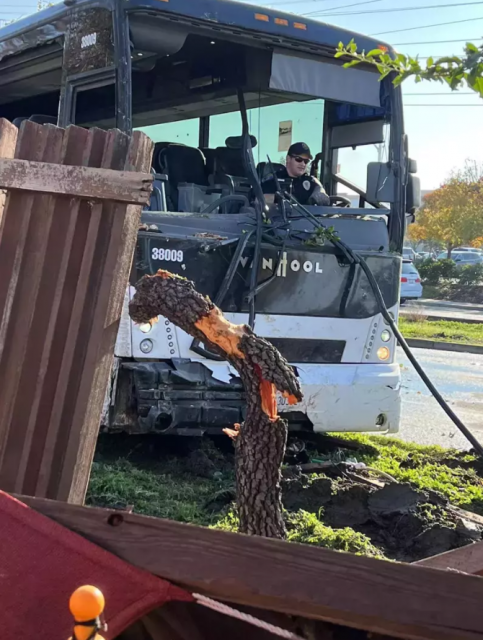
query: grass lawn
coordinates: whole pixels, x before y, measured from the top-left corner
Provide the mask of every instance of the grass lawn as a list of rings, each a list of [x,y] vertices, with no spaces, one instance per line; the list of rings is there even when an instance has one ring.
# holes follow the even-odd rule
[[[454,321],[432,321],[421,319],[410,319],[400,316],[399,323],[400,330],[405,338],[413,338],[426,339],[445,342],[450,342],[466,344],[483,345],[483,324],[479,324],[463,323]]]
[[[233,454],[228,450],[221,451],[206,439],[196,442],[190,439],[182,440],[177,450],[169,450],[162,438],[150,444],[148,438],[119,438],[106,436],[101,438],[93,465],[86,504],[104,507],[124,508],[131,504],[134,512],[189,523],[232,531],[237,530],[237,518],[232,506],[235,484],[233,469]],[[346,434],[341,438],[358,444],[356,450],[340,448],[336,453],[344,459],[350,457],[389,474],[399,482],[411,483],[415,488],[438,492],[454,505],[483,515],[483,481],[481,477],[483,463],[470,453],[412,444],[385,437]],[[376,557],[383,557],[384,551],[368,534],[346,526],[334,528],[324,521],[323,510],[311,502],[303,508],[287,513],[288,540]],[[311,458],[324,457],[323,449],[316,445],[308,451]],[[207,466],[199,465],[200,459],[208,461]],[[314,473],[310,478],[316,479],[321,477]],[[222,499],[222,506],[215,506]]]

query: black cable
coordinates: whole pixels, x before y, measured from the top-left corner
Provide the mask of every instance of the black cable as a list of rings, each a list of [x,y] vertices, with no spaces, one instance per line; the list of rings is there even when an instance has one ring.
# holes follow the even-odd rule
[[[331,15],[349,15],[359,13],[357,12],[344,12],[340,14],[325,14],[325,12],[330,11],[334,11],[339,10],[345,8],[367,4],[378,2],[382,0],[363,0],[358,2],[346,5],[342,5],[339,7],[332,7],[324,9],[318,9],[318,10],[305,13],[301,13],[300,15],[305,17]]]
[[[465,42],[472,42],[476,40],[482,40],[482,35],[472,38],[461,39],[453,40],[433,41],[413,42],[395,43],[391,46],[410,46],[415,45],[440,44]]]
[[[481,17],[469,18],[461,20],[455,20],[447,22],[441,23],[436,23],[432,24],[394,30],[372,34],[368,37],[373,37],[377,36],[407,31],[417,30],[427,28],[449,25],[453,25],[458,23],[471,22],[479,20],[483,20],[483,16]]]
[[[456,426],[472,445],[477,453],[483,457],[483,447],[480,443],[448,405],[442,396],[431,381],[413,354],[399,330],[394,320],[388,311],[378,284],[364,258],[354,253],[351,248],[342,241],[338,239],[332,239],[329,235],[329,240],[338,248],[342,249],[345,256],[355,263],[360,265],[368,280],[377,302],[380,311],[386,321],[391,328],[399,344],[415,369],[440,406]],[[314,215],[292,197],[291,198],[292,202],[303,212],[309,220],[319,228],[328,229]]]
[[[399,7],[374,10],[367,10],[348,12],[340,12],[337,10],[332,13],[324,13],[336,8],[325,9],[310,14],[301,14],[304,15],[318,15],[321,11],[323,16],[343,16],[367,14],[378,13],[384,13],[408,11],[446,8],[450,8],[473,5],[479,5],[483,4],[481,0],[466,2],[459,4],[454,3],[433,5],[428,5],[405,7]],[[365,0],[362,2],[355,3],[358,5],[374,2],[376,0]],[[357,6],[355,5],[344,5],[347,6]],[[345,7],[343,6],[338,8],[341,9]]]
[[[377,282],[374,277],[365,260],[359,256],[359,263],[367,277],[380,308],[381,313],[393,331],[400,345],[411,363],[438,403],[443,410],[461,432],[473,446],[479,455],[483,457],[483,447],[475,437],[464,424],[447,403],[431,381],[415,357],[412,352],[386,307]]]

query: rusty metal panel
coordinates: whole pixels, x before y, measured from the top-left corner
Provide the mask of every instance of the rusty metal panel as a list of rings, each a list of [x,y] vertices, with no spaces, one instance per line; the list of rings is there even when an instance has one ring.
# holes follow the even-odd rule
[[[141,207],[117,202],[10,190],[7,196],[0,233],[0,452],[0,489],[79,503],[84,500],[114,348],[137,232]],[[121,132],[70,127],[65,130],[51,125],[38,125],[28,121],[23,123],[18,136],[15,158],[56,164],[117,170],[149,172],[153,143],[142,134],[136,133],[131,139]],[[2,147],[2,127],[0,122],[0,149],[8,157]]]

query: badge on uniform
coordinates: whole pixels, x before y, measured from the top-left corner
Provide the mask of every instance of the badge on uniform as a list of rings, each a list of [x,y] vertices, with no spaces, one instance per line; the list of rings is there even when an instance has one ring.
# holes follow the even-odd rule
[[[306,180],[303,182],[303,186],[305,190],[309,190],[311,186],[311,185],[310,181]]]

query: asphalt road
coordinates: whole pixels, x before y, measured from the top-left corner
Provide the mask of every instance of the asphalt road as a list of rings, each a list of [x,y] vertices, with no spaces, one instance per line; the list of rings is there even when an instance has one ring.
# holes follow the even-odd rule
[[[479,321],[483,322],[483,304],[463,303],[425,299],[420,300],[410,301],[401,306],[401,314],[404,315],[411,312],[412,310],[416,310],[423,315],[444,317],[448,319],[456,320],[466,320]]]
[[[454,411],[479,440],[483,443],[483,355],[414,349],[414,353],[435,385]],[[398,360],[402,366],[402,418],[400,431],[397,437],[422,444],[438,444],[442,446],[463,449],[471,448],[467,441],[439,406],[401,350],[398,349]]]

